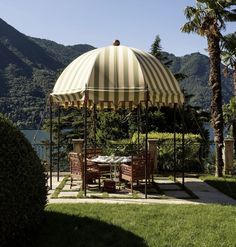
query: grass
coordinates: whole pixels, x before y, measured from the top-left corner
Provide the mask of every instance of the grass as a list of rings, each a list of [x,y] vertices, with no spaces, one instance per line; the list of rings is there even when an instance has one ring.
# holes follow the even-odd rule
[[[53,193],[51,197],[52,199],[63,198],[69,198],[73,199],[78,198],[85,198],[84,193],[84,191],[76,189],[77,190],[73,190],[71,189],[65,190],[64,187],[69,180],[70,182],[70,176],[65,176]],[[121,199],[138,199],[142,198],[138,191],[134,191],[134,193],[132,194],[120,194],[117,196],[112,196],[111,194],[97,190],[96,191],[92,189],[87,189],[87,198],[96,198],[103,199],[101,198]],[[149,194],[154,194],[158,196],[159,196],[160,200],[164,198],[164,194],[159,190],[158,186],[154,185],[153,186],[155,187],[151,188],[148,187],[147,192]],[[59,195],[62,191],[65,192],[76,191],[74,192],[78,191],[78,194],[73,196],[68,196],[68,195],[59,197]],[[144,186],[143,188],[139,187],[139,189],[143,194],[144,192]]]
[[[70,176],[65,176],[64,178],[55,190],[51,196],[51,198],[58,198],[59,193],[61,192],[65,185],[69,177]]]
[[[101,204],[51,204],[47,206],[45,213],[45,220],[37,236],[34,237],[34,243],[29,245],[35,247],[47,247],[55,246],[59,247],[70,246],[74,247],[79,246],[88,247],[92,246],[101,247],[107,246],[111,247],[146,246],[156,246],[160,247],[165,246],[179,246],[183,247],[188,246],[236,246],[236,207],[232,206],[210,205],[137,205]]]
[[[223,177],[219,178],[212,176],[201,176],[200,179],[201,179],[205,182],[214,187],[223,193],[235,199],[236,199],[236,176],[228,177]]]

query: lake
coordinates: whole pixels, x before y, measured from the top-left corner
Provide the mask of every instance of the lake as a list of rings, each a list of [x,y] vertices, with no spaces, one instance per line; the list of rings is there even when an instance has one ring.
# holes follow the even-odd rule
[[[49,133],[43,130],[21,130],[21,131],[26,137],[30,142],[32,144],[37,144],[41,143],[41,141],[45,140],[49,140]]]

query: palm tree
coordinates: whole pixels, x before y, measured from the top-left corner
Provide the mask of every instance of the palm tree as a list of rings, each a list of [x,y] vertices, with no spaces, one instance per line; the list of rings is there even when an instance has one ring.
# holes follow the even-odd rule
[[[233,73],[233,77],[234,93],[235,98],[236,96],[236,31],[235,33],[229,34],[223,37],[222,48],[222,59],[223,61],[226,66],[227,72],[229,68],[230,69],[231,69]]]
[[[220,70],[221,61],[220,40],[222,36],[220,31],[225,28],[225,21],[236,20],[236,10],[231,8],[236,5],[235,0],[196,0],[196,7],[187,6],[185,10],[185,15],[188,21],[181,29],[182,31],[187,33],[194,32],[198,34],[207,38],[209,58],[210,62],[210,67],[209,84],[211,88],[212,92],[211,107],[211,114],[215,137],[216,147],[216,176],[223,176],[223,161],[222,157],[223,139],[223,119],[222,104],[221,81],[221,68]]]

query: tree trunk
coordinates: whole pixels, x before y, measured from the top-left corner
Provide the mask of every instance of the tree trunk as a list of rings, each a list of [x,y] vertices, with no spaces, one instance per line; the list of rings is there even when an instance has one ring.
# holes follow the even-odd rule
[[[232,133],[233,131],[232,135],[233,133],[234,145],[234,156],[236,153],[236,122],[234,121],[233,120],[232,127]]]
[[[234,64],[233,79],[233,83],[234,89],[233,87],[234,92],[234,96],[236,101],[236,63]],[[236,122],[234,119],[233,124],[233,130],[234,146],[234,155],[236,155]]]
[[[236,99],[236,62],[234,65],[233,78],[233,83],[234,89],[233,87],[234,91],[234,96]]]
[[[220,49],[219,45],[220,39],[217,30],[214,31],[216,32],[212,32],[207,35],[208,47],[210,66],[209,84],[212,91],[211,108],[211,112],[212,122],[214,130],[215,141],[216,149],[216,171],[215,175],[219,177],[223,176],[223,160],[222,156],[223,140],[223,117],[222,106],[221,83],[221,71],[220,64],[221,66]]]

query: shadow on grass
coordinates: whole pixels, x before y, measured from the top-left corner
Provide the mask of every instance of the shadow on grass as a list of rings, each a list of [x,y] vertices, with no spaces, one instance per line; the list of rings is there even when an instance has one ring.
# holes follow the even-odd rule
[[[49,247],[55,246],[59,247],[66,246],[75,247],[79,246],[88,247],[97,246],[95,247],[114,246],[118,247],[121,246],[140,246],[145,247],[147,245],[143,239],[135,235],[131,232],[125,230],[120,227],[98,220],[92,218],[75,216],[52,212],[45,212],[45,219],[43,224],[41,228],[37,234],[29,245],[31,247]]]

